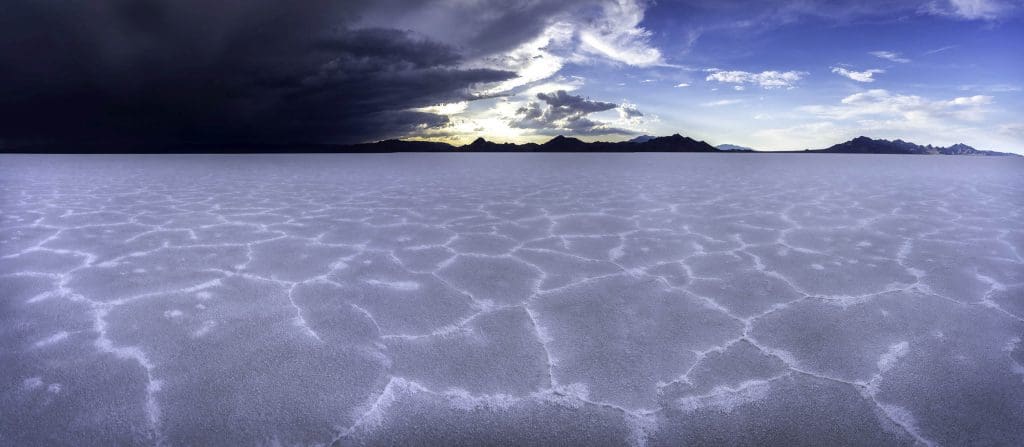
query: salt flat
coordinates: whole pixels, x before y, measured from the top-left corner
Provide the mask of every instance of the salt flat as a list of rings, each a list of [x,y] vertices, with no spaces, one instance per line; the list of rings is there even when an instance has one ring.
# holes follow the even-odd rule
[[[921,156],[674,154],[406,154],[398,155],[164,156],[2,156],[0,164],[0,445],[825,445],[1023,445],[1024,426],[1024,159]]]

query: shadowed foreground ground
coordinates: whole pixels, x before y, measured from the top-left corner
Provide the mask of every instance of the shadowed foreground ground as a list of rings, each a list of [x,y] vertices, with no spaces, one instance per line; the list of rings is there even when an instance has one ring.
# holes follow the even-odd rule
[[[601,445],[802,445],[1024,445],[1024,160],[900,156],[653,154],[408,154],[400,155],[222,156],[2,156],[0,164],[0,445],[440,445],[444,444]]]

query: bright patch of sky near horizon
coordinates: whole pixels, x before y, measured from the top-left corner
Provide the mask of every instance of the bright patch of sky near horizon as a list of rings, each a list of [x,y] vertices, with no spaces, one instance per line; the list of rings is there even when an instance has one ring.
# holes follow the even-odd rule
[[[717,144],[730,143],[766,150],[821,148],[859,135],[940,145],[962,142],[978,148],[1024,153],[1024,59],[1019,42],[1024,42],[1021,1],[969,0],[808,5],[777,2],[771,6],[740,1],[709,4],[703,2],[616,0],[551,17],[538,36],[506,52],[468,59],[464,66],[506,69],[518,74],[507,81],[475,86],[474,93],[486,98],[422,109],[447,116],[449,123],[436,127],[425,126],[401,137],[465,144],[480,136],[497,142],[539,142],[561,133],[586,140],[621,141],[640,134],[663,135],[679,133]],[[566,90],[571,101],[553,101],[551,93]],[[423,34],[443,41],[444,32],[434,31]]]

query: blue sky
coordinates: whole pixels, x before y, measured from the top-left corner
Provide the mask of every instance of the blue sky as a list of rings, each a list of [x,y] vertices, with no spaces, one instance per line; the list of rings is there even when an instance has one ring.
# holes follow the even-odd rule
[[[450,122],[438,127],[425,127],[402,136],[463,143],[480,136],[497,141],[543,141],[556,134],[575,135],[587,140],[624,140],[639,134],[684,134],[716,144],[732,143],[766,150],[820,148],[860,135],[941,145],[963,142],[979,148],[1024,152],[1024,29],[1019,2],[984,0],[885,2],[701,2],[620,0],[588,5],[551,18],[537,35],[509,51],[467,63],[515,71],[518,76],[506,81],[475,86],[475,94],[491,98],[449,103],[423,109],[448,116]],[[536,95],[563,90],[583,101],[617,106],[581,115],[570,113],[542,115],[565,105],[547,104]],[[543,118],[526,121],[521,116],[525,106],[537,107]]]

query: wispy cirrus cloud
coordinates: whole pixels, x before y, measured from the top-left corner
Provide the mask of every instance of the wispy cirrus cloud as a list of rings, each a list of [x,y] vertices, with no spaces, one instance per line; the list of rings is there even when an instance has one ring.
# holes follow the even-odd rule
[[[989,93],[1011,93],[1024,91],[1024,88],[1019,85],[1011,84],[991,84],[987,85],[971,84],[959,86],[957,89],[961,91],[977,91]]]
[[[945,46],[930,50],[923,53],[925,55],[931,55],[947,51],[953,49],[957,48],[960,46],[958,45],[947,45],[949,46]]]
[[[581,43],[580,50],[584,53],[595,55],[617,62],[633,66],[644,67],[665,65],[661,51],[649,44],[651,33],[640,25],[644,17],[644,5],[636,0],[618,0],[602,3],[603,16],[580,26],[578,34]]]
[[[952,17],[967,20],[996,20],[1020,7],[1020,3],[1003,0],[953,0],[943,1],[938,0],[929,2],[920,7],[921,11],[929,14]]]
[[[893,62],[902,63],[907,63],[911,62],[911,60],[900,55],[899,53],[891,51],[880,50],[876,51],[869,52],[870,55]]]
[[[718,107],[738,104],[744,101],[741,99],[722,99],[724,100],[719,100],[702,103],[701,105],[705,107]]]

